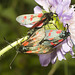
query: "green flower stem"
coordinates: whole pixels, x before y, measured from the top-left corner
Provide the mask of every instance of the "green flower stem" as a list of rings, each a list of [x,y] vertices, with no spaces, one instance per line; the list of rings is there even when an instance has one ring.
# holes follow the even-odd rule
[[[4,54],[4,53],[8,51],[12,48],[16,46],[27,39],[29,37],[27,36],[24,37],[12,43],[4,48],[0,51],[0,56]]]
[[[68,66],[67,61],[64,61],[64,75],[68,75]]]
[[[56,71],[60,64],[58,60],[56,62],[52,67],[49,73],[47,74],[50,75],[54,75],[55,71]]]

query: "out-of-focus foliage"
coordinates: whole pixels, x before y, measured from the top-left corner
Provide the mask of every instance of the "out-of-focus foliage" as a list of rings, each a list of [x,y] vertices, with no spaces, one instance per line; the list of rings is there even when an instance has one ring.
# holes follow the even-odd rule
[[[11,43],[16,40],[26,35],[27,30],[28,30],[27,28],[20,25],[18,25],[20,24],[16,22],[16,17],[19,15],[24,14],[28,14],[33,13],[33,8],[37,5],[39,5],[33,0],[0,0],[0,49],[1,49],[8,45],[4,39],[4,36],[8,42],[9,40],[9,43]],[[16,51],[18,48],[17,46],[15,50],[13,47],[13,49],[6,53],[2,56],[0,58],[0,75],[47,75],[50,70],[51,70],[52,64],[49,64],[49,66],[45,68],[46,67],[41,67],[38,56],[34,54],[18,54],[18,55],[14,61],[12,65],[12,69],[9,68],[9,65],[12,60],[14,57],[16,53]],[[57,69],[54,74],[55,75],[66,75],[65,71],[67,70],[68,71],[68,75],[75,75],[75,59],[72,59],[70,55],[68,53],[66,56],[67,60],[65,61],[63,61],[59,62],[59,65]],[[72,0],[72,4],[74,4],[75,2],[75,0]]]

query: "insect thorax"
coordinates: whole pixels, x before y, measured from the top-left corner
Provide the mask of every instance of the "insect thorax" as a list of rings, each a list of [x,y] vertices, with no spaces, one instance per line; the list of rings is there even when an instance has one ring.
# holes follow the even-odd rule
[[[46,17],[47,19],[43,22],[43,26],[46,30],[51,29],[56,30],[54,29],[58,29],[54,26],[57,26],[57,23],[55,22],[59,21],[58,17],[59,16],[55,13],[49,12],[51,13],[45,13],[43,18]]]

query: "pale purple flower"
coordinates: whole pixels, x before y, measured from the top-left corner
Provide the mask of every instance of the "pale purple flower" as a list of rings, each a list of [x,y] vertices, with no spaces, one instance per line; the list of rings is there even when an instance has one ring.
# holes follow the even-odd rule
[[[74,6],[74,10],[73,15],[71,19],[72,20],[67,21],[67,22],[69,25],[69,30],[71,34],[71,38],[75,46],[75,5],[72,5],[72,9]]]
[[[42,66],[49,66],[47,65],[51,62],[53,65],[55,63],[57,58],[58,58],[59,61],[64,60],[62,59],[66,60],[65,56],[66,52],[67,54],[69,51],[72,56],[72,58],[75,58],[74,55],[74,53],[72,49],[73,45],[73,42],[75,45],[75,14],[73,6],[74,7],[73,5],[70,9],[70,6],[71,0],[34,0],[40,5],[41,5],[46,12],[50,12],[50,11],[58,14],[58,17],[61,23],[63,23],[63,26],[67,27],[66,26],[67,23],[69,26],[69,31],[71,35],[68,37],[67,38],[67,39],[63,41],[63,42],[56,46],[55,47],[55,51],[54,49],[52,53],[44,54],[37,54],[39,55],[39,59]],[[41,8],[38,6],[37,6],[34,8],[34,12],[35,14],[42,13],[42,8]],[[34,25],[25,25],[25,24],[23,25],[29,28],[33,26]]]
[[[52,12],[56,12],[57,13],[59,18],[62,23],[63,21],[64,26],[66,24],[66,20],[70,20],[72,18],[73,10],[72,8],[69,8],[71,1],[72,0],[35,0],[36,2],[42,6],[43,6],[43,7],[48,13],[50,9]],[[35,8],[37,8],[36,6]],[[38,8],[40,8],[39,6]],[[45,4],[44,5],[44,3],[45,3]],[[47,8],[45,8],[45,7],[46,7]],[[35,12],[34,11],[34,13],[35,13]]]
[[[54,51],[52,53],[48,54],[39,54],[39,59],[42,66],[49,66],[47,65],[51,62],[53,65],[55,63],[57,58],[58,58],[59,62],[60,61],[64,59],[65,61],[66,59],[64,55],[69,52],[70,52],[73,58],[74,58],[74,53],[72,49],[73,45],[72,41],[70,40],[73,40],[75,45],[75,17],[74,18],[75,14],[74,9],[69,7],[71,2],[71,0],[34,0],[39,4],[40,4],[48,13],[50,9],[52,12],[56,12],[57,13],[60,20],[63,24],[65,26],[66,23],[69,24],[69,30],[71,34],[71,38],[69,37],[63,42],[59,45],[58,45]],[[42,12],[42,9],[38,6],[37,5],[34,9],[34,13],[38,13]]]

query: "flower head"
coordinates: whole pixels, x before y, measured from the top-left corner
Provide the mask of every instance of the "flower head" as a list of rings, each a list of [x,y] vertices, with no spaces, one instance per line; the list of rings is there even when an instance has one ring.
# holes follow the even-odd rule
[[[74,53],[72,49],[72,48],[75,43],[75,19],[74,15],[75,17],[75,12],[73,7],[75,6],[70,7],[71,0],[34,0],[40,5],[41,5],[46,12],[52,12],[57,14],[59,19],[59,22],[66,28],[67,23],[69,27],[70,28],[67,28],[66,32],[68,30],[70,32],[70,36],[66,37],[68,38],[56,46],[54,47],[56,48],[52,47],[54,48],[52,52],[47,54],[38,54],[40,61],[41,65],[44,66],[49,66],[47,65],[51,62],[53,65],[55,63],[57,58],[59,59],[57,60],[61,60],[60,61],[64,59],[65,60],[66,60],[65,55],[66,53],[70,52],[70,53],[74,59]],[[34,13],[36,14],[41,13],[43,13],[41,8],[38,6],[37,5],[34,9]],[[23,25],[30,28],[30,27],[34,26],[32,25],[27,25],[26,26],[24,21],[26,19],[26,17],[25,15],[23,18],[22,16],[22,19],[25,18],[25,19],[23,20],[20,19],[17,19],[22,21],[20,22],[24,23],[21,25]],[[28,17],[30,20],[34,19],[33,18],[32,16],[33,16],[32,14],[30,18]],[[29,23],[28,22],[31,24],[31,21],[28,20],[26,20],[27,22],[27,24]]]
[[[71,0],[35,0],[39,4],[44,7],[43,7],[48,13],[50,9],[52,12],[56,12],[58,14],[58,17],[59,17],[60,21],[63,22],[64,25],[66,24],[66,20],[70,20],[72,17],[73,16],[72,14],[73,14],[73,8],[68,7],[70,6]],[[36,9],[37,7],[35,7]],[[45,8],[45,7],[47,7]],[[38,8],[39,8],[39,7]],[[35,11],[35,10],[34,11]],[[35,12],[34,13],[35,13]]]
[[[70,8],[70,6],[71,0],[35,0],[36,2],[42,6],[45,10],[45,11],[49,12],[50,9],[51,11],[57,13],[60,20],[63,24],[63,26],[66,26],[67,23],[69,26],[69,30],[71,34],[71,36],[70,36],[64,41],[59,45],[58,45],[52,53],[48,54],[38,54],[39,56],[40,62],[42,66],[49,66],[47,65],[51,62],[53,65],[55,63],[57,58],[59,58],[57,59],[61,61],[62,59],[66,60],[65,56],[64,55],[68,52],[70,52],[72,56],[73,57],[74,57],[74,53],[72,49],[73,45],[74,42],[75,45],[75,17],[74,16],[75,14],[73,6]],[[42,9],[38,6],[37,5],[34,9],[34,13],[38,13],[42,12]],[[73,43],[72,42],[73,40]]]

